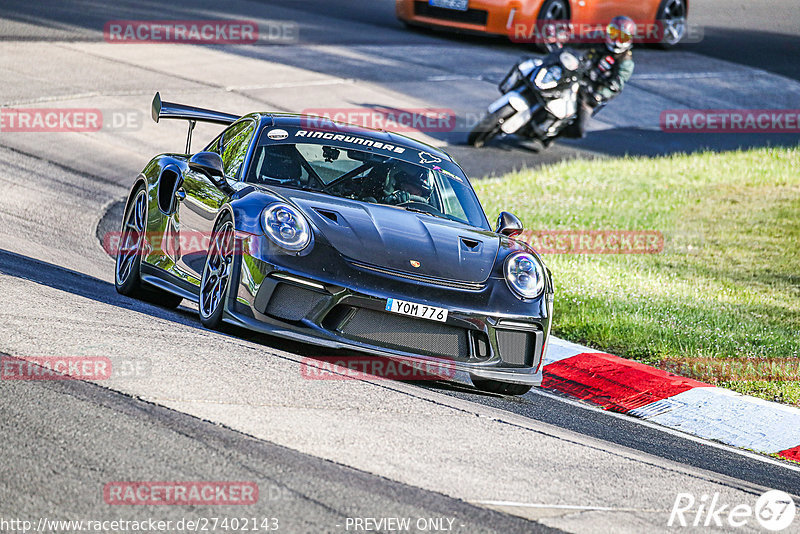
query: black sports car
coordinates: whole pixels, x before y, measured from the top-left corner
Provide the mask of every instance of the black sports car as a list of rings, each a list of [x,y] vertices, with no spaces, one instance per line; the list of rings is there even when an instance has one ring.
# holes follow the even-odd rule
[[[542,382],[541,365],[551,323],[553,295],[552,278],[534,249],[512,238],[523,230],[518,218],[503,212],[493,231],[465,174],[445,152],[402,136],[301,115],[262,112],[239,116],[161,101],[156,93],[152,111],[154,120],[174,118],[190,121],[185,154],[163,154],[153,158],[136,179],[127,200],[116,264],[116,287],[121,294],[156,300],[166,306],[177,306],[184,297],[198,303],[200,319],[208,328],[219,328],[223,322],[324,347],[353,349],[378,355],[430,359],[469,373],[476,388],[518,396]],[[202,151],[191,155],[191,133],[197,120],[228,126]]]

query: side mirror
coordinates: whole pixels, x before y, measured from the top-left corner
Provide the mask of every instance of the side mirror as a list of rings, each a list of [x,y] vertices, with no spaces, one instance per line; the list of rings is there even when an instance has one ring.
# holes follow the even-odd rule
[[[198,152],[190,158],[188,165],[191,170],[199,172],[205,175],[215,183],[221,180],[224,175],[224,168],[223,161],[220,155],[214,152]]]
[[[501,212],[498,218],[496,232],[507,236],[512,237],[521,234],[523,230],[523,224],[516,216],[508,212]]]

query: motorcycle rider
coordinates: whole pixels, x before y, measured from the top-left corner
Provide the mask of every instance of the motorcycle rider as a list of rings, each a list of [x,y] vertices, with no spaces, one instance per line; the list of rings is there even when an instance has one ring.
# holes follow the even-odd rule
[[[617,16],[612,19],[606,28],[604,45],[591,48],[584,56],[584,61],[590,62],[588,78],[579,91],[579,103],[575,120],[561,132],[563,136],[573,138],[585,138],[585,128],[587,119],[594,114],[595,110],[620,94],[625,84],[633,74],[634,64],[631,50],[633,37],[636,32],[636,23],[628,16]]]

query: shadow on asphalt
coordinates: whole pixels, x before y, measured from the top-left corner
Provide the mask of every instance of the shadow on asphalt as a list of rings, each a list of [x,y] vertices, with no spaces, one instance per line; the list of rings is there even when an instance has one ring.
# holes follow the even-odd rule
[[[585,138],[580,140],[560,140],[559,144],[612,156],[661,156],[679,153],[694,153],[706,151],[720,152],[771,146],[784,147],[796,147],[800,141],[798,134],[756,133],[750,134],[724,133],[720,134],[700,133],[670,133],[634,128],[617,128],[589,132]]]
[[[198,320],[193,320],[187,308],[180,308],[175,311],[142,301],[123,296],[117,292],[113,284],[79,272],[5,250],[0,249],[0,274],[26,280],[98,302],[131,311],[139,312],[187,326],[203,329]]]
[[[155,304],[121,295],[116,290],[114,284],[62,267],[5,250],[0,249],[0,274],[26,280],[58,290],[66,292],[101,303],[114,306],[125,310],[143,313],[149,316],[202,330],[207,330],[199,321],[196,310],[186,306],[182,306],[175,310],[161,307]],[[351,357],[355,355],[370,357],[366,354],[351,350],[324,349],[325,355],[320,355],[321,348],[313,345],[255,332],[231,325],[225,325],[219,334],[256,343],[273,349],[325,362],[333,358]],[[409,382],[417,385],[435,388],[440,387],[464,393],[484,394],[470,386],[427,379]]]

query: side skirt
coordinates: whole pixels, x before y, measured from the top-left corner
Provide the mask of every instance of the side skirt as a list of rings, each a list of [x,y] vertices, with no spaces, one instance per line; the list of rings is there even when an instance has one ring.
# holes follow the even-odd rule
[[[142,262],[140,268],[142,281],[148,284],[190,300],[194,302],[198,302],[199,296],[199,288],[188,282],[158,267]]]

